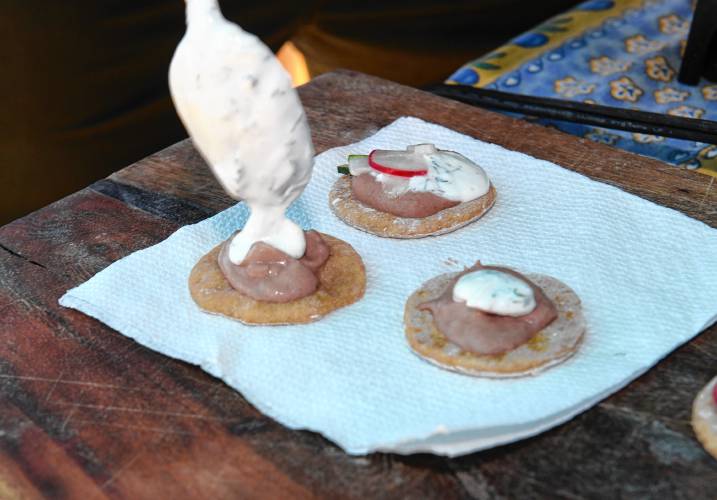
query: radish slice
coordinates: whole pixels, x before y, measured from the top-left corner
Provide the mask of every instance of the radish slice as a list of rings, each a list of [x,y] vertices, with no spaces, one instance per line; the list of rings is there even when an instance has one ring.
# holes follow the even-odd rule
[[[402,177],[410,177],[426,175],[428,170],[419,165],[414,156],[404,151],[373,150],[368,157],[368,163],[370,167],[382,173]]]

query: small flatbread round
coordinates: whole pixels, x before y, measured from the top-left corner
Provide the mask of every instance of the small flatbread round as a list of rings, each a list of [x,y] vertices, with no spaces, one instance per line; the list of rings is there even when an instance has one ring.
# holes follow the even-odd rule
[[[329,194],[329,204],[331,209],[337,217],[349,225],[369,233],[383,237],[408,239],[439,235],[453,231],[482,217],[495,203],[496,191],[492,184],[485,195],[472,201],[462,203],[424,218],[406,218],[379,211],[365,205],[353,197],[351,186],[351,177],[343,174],[334,184]]]
[[[448,370],[481,377],[503,378],[533,375],[564,361],[577,351],[586,330],[586,325],[579,297],[566,285],[553,277],[536,274],[524,275],[542,289],[547,297],[551,299],[558,309],[558,317],[544,329],[536,334],[530,341],[506,353],[498,355],[480,355],[464,351],[458,346],[450,342],[444,334],[439,331],[430,312],[417,309],[420,304],[437,298],[442,295],[451,282],[460,273],[450,273],[437,276],[425,283],[409,297],[405,307],[404,320],[407,340],[414,353],[425,360]]]
[[[713,398],[712,392],[717,384],[717,377],[715,377],[700,391],[694,401],[692,411],[692,426],[697,437],[708,453],[717,459],[717,405]]]
[[[319,319],[330,312],[358,301],[364,294],[366,283],[366,276],[362,259],[352,246],[341,240],[324,234],[320,234],[330,249],[330,256],[319,271],[319,287],[313,294],[288,303],[275,303],[256,300],[233,289],[219,268],[217,258],[221,248],[221,244],[202,257],[192,270],[189,277],[189,288],[191,296],[200,308],[207,312],[223,315],[240,321],[249,325],[279,325],[309,323]]]

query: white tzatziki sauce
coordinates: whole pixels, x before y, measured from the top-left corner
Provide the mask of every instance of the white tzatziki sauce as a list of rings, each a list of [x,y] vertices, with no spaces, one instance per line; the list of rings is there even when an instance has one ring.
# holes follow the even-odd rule
[[[536,302],[533,290],[525,281],[507,273],[491,269],[481,269],[461,276],[453,287],[453,300],[457,302],[465,302],[467,307],[478,309],[484,312],[505,316],[522,316],[531,312],[536,308]]]
[[[254,243],[265,242],[295,258],[303,257],[306,244],[303,230],[285,216],[285,210],[300,194],[309,181],[313,167],[314,152],[310,131],[302,105],[288,75],[268,48],[258,38],[222,17],[217,0],[186,0],[187,30],[173,57],[169,74],[170,90],[177,112],[196,146],[227,193],[234,198],[246,202],[251,211],[245,227],[231,240],[228,258],[235,264],[240,264]]]
[[[365,162],[350,163],[349,167],[351,175],[358,175],[369,172],[376,180],[384,185],[387,192],[394,196],[399,196],[407,192],[428,192],[449,200],[459,202],[466,202],[479,198],[487,193],[490,187],[490,181],[485,171],[478,165],[464,156],[456,152],[437,149],[433,144],[419,144],[408,147],[403,155],[403,162],[409,161],[415,165],[416,169],[423,169],[428,172],[424,175],[418,175],[411,177],[401,177],[380,172],[372,168]],[[396,152],[395,157],[404,152]]]

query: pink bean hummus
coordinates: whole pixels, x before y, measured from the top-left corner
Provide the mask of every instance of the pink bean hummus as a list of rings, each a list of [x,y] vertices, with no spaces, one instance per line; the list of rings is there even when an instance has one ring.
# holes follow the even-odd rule
[[[223,245],[218,258],[219,267],[233,288],[255,300],[282,303],[300,299],[315,292],[319,284],[318,271],[329,257],[330,249],[317,231],[306,231],[305,235],[306,241],[306,250],[304,256],[299,259],[292,258],[282,251],[262,242],[254,243],[243,261],[238,265],[231,262],[228,253],[228,243]]]
[[[395,197],[386,191],[384,185],[368,173],[353,176],[351,180],[352,192],[355,198],[365,205],[379,211],[389,213],[399,217],[414,218],[423,218],[434,214],[442,210],[458,205],[459,202],[449,200],[428,192],[408,192]]]
[[[440,332],[465,351],[486,355],[501,354],[512,350],[528,341],[557,317],[557,309],[550,299],[534,284],[524,276],[510,269],[493,266],[482,266],[479,261],[471,268],[464,271],[454,278],[446,290],[439,298],[419,305],[419,309],[430,311]],[[492,269],[510,274],[528,283],[535,296],[536,306],[533,311],[522,316],[504,316],[484,312],[478,309],[466,306],[464,302],[453,301],[453,287],[461,276],[480,269]]]

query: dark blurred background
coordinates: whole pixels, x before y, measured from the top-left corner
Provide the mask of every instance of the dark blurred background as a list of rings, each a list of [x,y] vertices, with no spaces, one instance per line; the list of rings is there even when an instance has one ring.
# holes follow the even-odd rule
[[[180,0],[1,0],[0,5],[0,157],[0,225],[43,206],[187,136],[175,115],[168,93],[167,70],[174,49],[184,31],[184,2]],[[224,15],[262,38],[274,51],[278,51],[297,82],[337,68],[350,68],[414,86],[440,82],[462,64],[490,50],[545,19],[578,4],[577,0],[512,0],[436,1],[406,0],[322,1],[318,2],[222,0]]]

